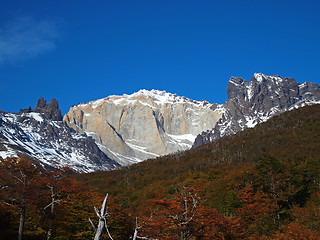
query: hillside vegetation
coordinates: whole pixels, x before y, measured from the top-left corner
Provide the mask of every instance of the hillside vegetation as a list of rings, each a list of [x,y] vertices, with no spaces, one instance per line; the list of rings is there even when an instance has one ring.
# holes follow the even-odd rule
[[[298,223],[303,227],[316,231],[320,231],[320,221],[316,219],[320,212],[319,207],[314,207],[320,204],[319,192],[320,170],[320,104],[287,112],[274,117],[267,122],[233,135],[188,151],[166,156],[136,164],[124,169],[107,172],[99,172],[77,176],[78,179],[84,181],[86,185],[97,187],[103,193],[107,192],[116,198],[120,204],[135,216],[143,216],[148,199],[165,198],[170,199],[180,192],[183,187],[196,186],[205,202],[206,207],[214,208],[226,216],[238,216],[246,221],[246,230],[247,238],[250,234],[265,235],[270,235],[273,230],[278,230],[290,223]],[[271,210],[260,217],[256,213],[261,206],[256,202],[255,195],[262,193],[266,196],[273,205]],[[248,202],[241,197],[242,191],[250,187],[246,194],[252,194],[253,198],[252,203],[258,205],[247,207]],[[251,219],[245,211],[249,212],[258,219]]]
[[[319,239],[320,233],[320,118],[320,104],[302,108],[273,117],[265,123],[211,143],[186,151],[146,161],[121,169],[111,171],[86,174],[69,174],[67,170],[63,170],[59,173],[46,173],[42,170],[34,170],[35,166],[22,159],[18,161],[3,161],[1,166],[0,189],[1,210],[0,215],[0,235],[4,239],[16,239],[21,211],[25,210],[25,239],[92,239],[94,234],[87,217],[91,217],[95,223],[93,206],[100,206],[104,195],[109,192],[108,209],[110,215],[107,221],[110,232],[114,239],[128,239],[133,236],[134,230],[138,230],[138,235],[147,239]],[[28,173],[25,177],[30,184],[25,186],[16,181],[24,171]],[[54,198],[56,202],[54,212],[49,207]]]

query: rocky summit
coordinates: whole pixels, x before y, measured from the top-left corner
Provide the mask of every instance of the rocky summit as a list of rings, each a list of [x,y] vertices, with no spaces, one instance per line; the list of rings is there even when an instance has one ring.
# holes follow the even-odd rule
[[[191,147],[197,135],[203,131],[214,127],[222,115],[222,110],[221,105],[216,104],[212,104],[206,101],[196,101],[163,91],[153,90],[141,90],[130,95],[115,96],[111,96],[84,104],[80,104],[72,107],[64,117],[65,122],[78,133],[90,136],[94,139],[102,151],[122,165],[127,165],[147,159],[188,149]]]
[[[111,170],[121,165],[111,159],[99,149],[94,140],[84,135],[80,135],[67,126],[62,120],[62,117],[57,100],[53,99],[48,105],[43,98],[40,98],[35,109],[22,109],[18,114],[12,113],[0,112],[0,158],[13,157],[20,155],[25,155],[37,161],[46,168],[59,168],[64,166],[68,166],[78,172],[89,172],[97,170]]]
[[[275,76],[267,76],[261,73],[256,73],[250,82],[238,77],[231,77],[227,87],[228,100],[223,106],[224,112],[221,118],[212,130],[205,131],[198,135],[193,146],[194,147],[213,141],[221,137],[233,134],[246,128],[251,128],[260,123],[266,121],[273,116],[290,110],[308,105],[316,104],[320,104],[320,87],[316,84],[311,82],[299,83],[293,78],[283,78],[277,75]]]

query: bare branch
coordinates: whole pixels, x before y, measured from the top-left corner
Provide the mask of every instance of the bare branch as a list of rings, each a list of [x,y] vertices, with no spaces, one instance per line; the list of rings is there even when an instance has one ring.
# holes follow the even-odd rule
[[[153,214],[157,211],[158,211],[159,208],[157,208],[153,210],[150,214],[149,220],[152,220]]]
[[[96,232],[96,228],[93,223],[91,219],[89,217],[89,222],[90,222],[93,228],[94,232]]]
[[[24,181],[16,176],[13,176],[15,179],[22,183],[24,183]]]
[[[51,206],[52,205],[56,203],[58,203],[62,201],[63,200],[55,200],[51,202],[51,203],[44,207],[44,210]]]
[[[108,229],[106,220],[104,217],[105,226],[105,230],[106,228],[107,233],[111,240],[113,240],[113,238],[112,238],[110,233]]]
[[[106,217],[110,216],[109,215],[107,212],[107,206],[106,208],[107,203],[108,195],[109,194],[106,194],[106,198],[105,196],[100,212],[100,215],[98,210],[95,206],[94,208],[95,212],[99,219],[98,227],[96,229],[94,226],[90,218],[89,219],[89,220],[95,231],[95,235],[94,240],[100,240],[101,236],[102,238],[103,230],[106,229],[108,235],[111,240],[113,240],[112,236],[111,235],[107,226],[107,222]]]
[[[145,237],[143,237],[137,236],[138,239],[142,239],[153,240],[158,240],[160,239],[156,239]]]
[[[99,219],[101,219],[102,215],[101,217],[100,215],[97,208],[95,206],[94,208],[95,212]]]
[[[101,210],[101,214],[99,215],[104,216],[107,214],[106,207],[107,200],[108,196],[108,193],[107,193],[102,205]]]
[[[5,204],[12,207],[15,207],[15,205],[5,202],[2,202]]]

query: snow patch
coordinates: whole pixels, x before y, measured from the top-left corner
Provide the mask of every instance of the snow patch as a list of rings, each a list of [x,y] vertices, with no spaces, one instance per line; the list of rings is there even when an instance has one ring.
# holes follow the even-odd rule
[[[266,79],[266,75],[265,75],[261,73],[256,73],[255,72],[254,77],[260,84],[264,79],[265,77]]]
[[[257,122],[256,119],[248,116],[245,116],[246,121],[246,125],[248,128],[252,128],[256,126]]]
[[[176,141],[179,142],[184,141],[188,141],[193,143],[195,140],[196,136],[191,134],[176,135],[168,134],[167,135],[172,138]]]
[[[102,99],[101,99],[94,101],[90,102],[91,105],[93,109],[94,109],[101,105],[105,100],[104,98]]]
[[[247,93],[249,102],[252,98],[254,94],[253,88],[252,84],[249,84],[247,87]]]
[[[41,114],[39,113],[35,113],[31,112],[33,113],[28,113],[28,115],[36,120],[36,121],[41,122],[43,121],[43,118]]]
[[[128,142],[125,143],[131,148],[136,151],[142,152],[142,153],[156,157],[160,156],[159,155],[151,152],[146,151],[146,147],[144,147],[128,143]]]

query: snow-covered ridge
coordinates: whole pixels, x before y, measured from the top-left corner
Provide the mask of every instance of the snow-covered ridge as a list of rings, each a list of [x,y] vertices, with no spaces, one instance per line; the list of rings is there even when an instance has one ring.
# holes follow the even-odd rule
[[[270,75],[270,76],[260,73],[255,73],[254,75],[254,79],[256,79],[260,84],[263,80],[267,80],[271,81],[270,80],[274,82],[276,84],[282,83],[283,79],[284,78],[282,78],[278,75]]]
[[[227,88],[228,96],[228,101],[222,106],[225,110],[222,117],[211,132],[204,132],[197,136],[194,146],[198,146],[207,142],[213,141],[221,137],[233,134],[246,128],[253,128],[258,124],[266,121],[273,116],[290,110],[308,105],[316,104],[320,104],[320,88],[317,84],[310,82],[306,82],[301,84],[292,78],[283,78],[278,75],[274,75],[268,76],[261,73],[255,73],[251,81],[247,81],[239,77],[231,77]]]
[[[0,158],[15,157],[21,154],[25,155],[38,161],[42,166],[58,168],[64,166],[68,166],[78,172],[90,172],[98,170],[110,170],[120,165],[110,159],[97,147],[92,139],[88,139],[85,135],[81,135],[73,131],[61,121],[49,119],[43,113],[31,112],[22,112],[17,114],[0,112]]]
[[[265,80],[267,78],[267,76],[261,73],[256,73],[255,72],[254,77],[258,82],[262,82],[264,78]]]
[[[176,94],[170,93],[163,90],[163,91],[153,89],[151,90],[142,89],[137,92],[133,93],[129,95],[128,94],[118,95],[111,95],[107,97],[93,101],[88,102],[87,104],[83,103],[79,104],[81,106],[85,106],[89,103],[94,109],[106,102],[112,102],[115,104],[135,104],[138,102],[142,104],[151,106],[150,101],[157,105],[172,104],[183,103],[187,103],[196,105],[199,107],[206,107],[210,108],[214,105],[204,100],[198,101],[187,98],[183,96],[179,96]]]

